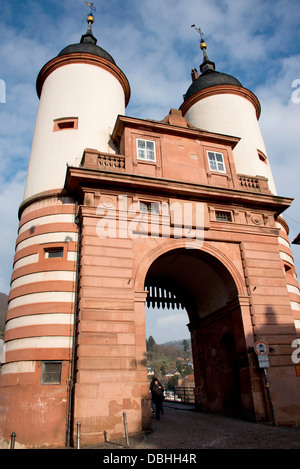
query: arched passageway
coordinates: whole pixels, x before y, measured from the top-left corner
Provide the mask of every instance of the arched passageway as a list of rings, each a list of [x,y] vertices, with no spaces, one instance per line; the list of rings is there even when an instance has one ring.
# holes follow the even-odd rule
[[[250,375],[237,286],[230,272],[219,259],[203,250],[179,248],[167,252],[161,255],[150,265],[145,280],[145,288],[148,292],[146,304],[150,306],[173,308],[182,307],[186,309],[188,317],[187,321],[191,336],[192,350],[194,366],[196,407],[200,410],[238,416],[246,418],[254,418],[254,409],[251,392]]]

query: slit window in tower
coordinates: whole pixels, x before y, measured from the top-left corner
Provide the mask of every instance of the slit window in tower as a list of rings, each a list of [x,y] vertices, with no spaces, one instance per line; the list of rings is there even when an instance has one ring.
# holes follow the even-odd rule
[[[258,156],[260,160],[261,161],[265,163],[266,165],[267,163],[267,158],[265,154],[258,150]]]
[[[137,139],[137,158],[140,160],[155,162],[156,161],[155,142],[153,141],[145,140],[141,139]]]
[[[225,165],[223,155],[222,153],[208,151],[207,154],[208,152],[209,169],[212,171],[224,173],[226,172],[225,167]]]
[[[291,266],[290,266],[286,264],[284,264],[284,269],[285,273],[292,274],[292,270]]]
[[[41,383],[44,384],[61,384],[62,361],[44,361],[42,364],[42,368]]]
[[[78,127],[78,119],[77,117],[75,118],[67,118],[55,119],[54,122],[53,128],[53,132],[60,131],[68,129],[77,129]]]

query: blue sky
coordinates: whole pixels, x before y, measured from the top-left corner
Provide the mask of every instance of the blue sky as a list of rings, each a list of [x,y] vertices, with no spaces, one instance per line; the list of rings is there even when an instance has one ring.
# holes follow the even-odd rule
[[[190,72],[193,67],[198,68],[202,60],[198,35],[190,25],[195,24],[205,33],[208,55],[216,64],[216,69],[233,75],[256,94],[262,106],[260,122],[278,193],[296,199],[285,216],[290,228],[291,241],[300,231],[300,194],[299,171],[300,133],[299,125],[300,109],[300,57],[300,9],[299,0],[186,0],[95,0],[96,11],[93,31],[98,40],[98,44],[111,54],[130,82],[132,95],[126,112],[129,116],[161,120],[168,114],[170,108],[178,108],[182,102],[182,97],[191,83]],[[0,17],[0,78],[6,85],[5,102],[0,102],[0,210],[1,222],[0,269],[0,291],[8,293],[18,221],[17,217],[18,207],[22,200],[25,180],[38,103],[35,87],[36,77],[41,67],[68,44],[79,42],[81,34],[85,32],[88,9],[82,0],[21,0],[13,1],[1,0]],[[293,246],[296,268],[300,273],[300,246]]]

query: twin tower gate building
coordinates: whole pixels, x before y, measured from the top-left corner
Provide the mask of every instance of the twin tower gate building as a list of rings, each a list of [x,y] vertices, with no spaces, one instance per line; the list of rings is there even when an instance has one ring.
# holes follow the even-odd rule
[[[130,97],[130,87],[126,77],[109,54],[97,45],[91,27],[94,17],[88,16],[88,31],[78,44],[69,45],[41,69],[37,79],[37,91],[40,101],[33,139],[24,198],[19,210],[19,225],[6,324],[0,381],[0,417],[1,439],[6,442],[15,431],[18,444],[24,447],[61,446],[72,444],[77,422],[81,423],[82,444],[94,443],[123,436],[123,412],[126,412],[129,433],[138,433],[150,427],[151,417],[146,361],[145,303],[166,308],[185,307],[191,336],[195,378],[195,405],[200,411],[221,413],[255,421],[297,426],[300,422],[300,376],[295,355],[300,328],[300,295],[288,237],[288,227],[281,215],[291,204],[292,199],[277,195],[268,158],[258,124],[260,105],[257,97],[232,76],[217,71],[207,55],[205,42],[201,42],[203,61],[199,71],[193,70],[191,84],[179,109],[172,109],[161,122],[125,116],[125,109]],[[259,340],[267,344],[269,365],[260,368],[254,346]]]

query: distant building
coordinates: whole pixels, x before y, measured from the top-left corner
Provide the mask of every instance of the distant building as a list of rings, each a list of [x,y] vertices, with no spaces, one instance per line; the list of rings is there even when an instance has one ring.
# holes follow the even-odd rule
[[[191,356],[187,361],[186,365],[189,366],[193,367],[193,359]]]
[[[178,380],[178,386],[185,387],[194,387],[195,385],[194,375],[192,374],[190,374],[183,378]]]

